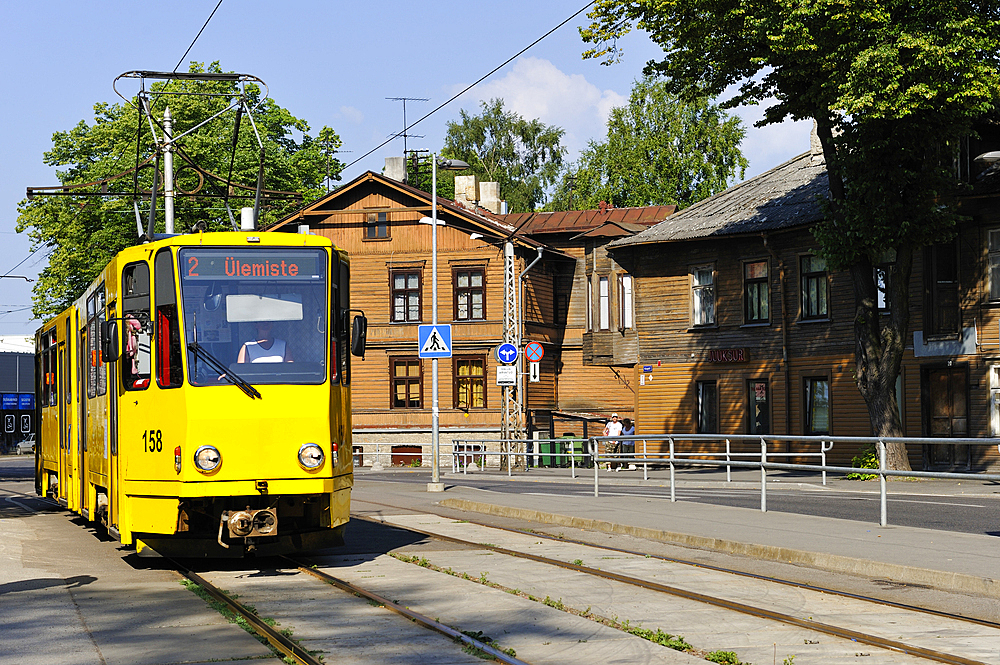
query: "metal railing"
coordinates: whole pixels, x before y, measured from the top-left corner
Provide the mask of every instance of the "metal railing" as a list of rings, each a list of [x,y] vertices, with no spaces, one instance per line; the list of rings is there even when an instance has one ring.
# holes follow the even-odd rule
[[[670,501],[676,502],[675,468],[679,465],[692,466],[727,466],[727,480],[731,481],[730,467],[756,468],[760,469],[761,511],[767,512],[767,470],[815,471],[823,474],[824,481],[827,472],[878,475],[880,485],[880,526],[887,526],[887,477],[927,478],[990,481],[1000,481],[1000,474],[889,470],[886,465],[886,447],[887,443],[984,446],[997,446],[1000,452],[1000,440],[981,438],[921,438],[733,435],[725,436],[706,434],[684,434],[678,435],[592,437],[589,444],[594,465],[594,497],[599,496],[599,470],[602,462],[613,463],[629,459],[641,460],[643,464],[667,464],[670,471]],[[825,463],[826,455],[836,443],[875,445],[880,463],[878,469],[853,467],[830,466]],[[641,458],[634,453],[627,456],[614,453],[598,454],[599,443],[629,441],[643,441],[644,449]],[[819,453],[768,451],[768,443],[792,443],[816,443],[820,445]],[[676,443],[685,442],[726,443],[725,454],[702,450],[680,453],[676,449]],[[769,462],[768,458],[821,456],[821,465]],[[731,442],[759,442],[760,452],[732,453]],[[648,453],[648,445],[650,441],[667,443],[668,453]],[[757,457],[757,461],[737,461],[732,457]],[[723,454],[726,459],[713,459]]]
[[[506,465],[500,464],[499,467],[506,466],[508,475],[512,476],[512,470],[517,466],[528,468],[535,466],[550,466],[539,462],[547,458],[566,459],[570,469],[572,478],[576,478],[576,467],[587,465],[591,456],[589,452],[589,440],[581,438],[558,438],[554,439],[532,439],[452,440],[452,472],[467,474],[470,463],[480,465],[474,460],[495,456],[501,461],[506,460]],[[507,447],[508,450],[487,451],[487,445],[493,445],[500,448]],[[527,450],[528,445],[532,445],[532,452]],[[578,452],[576,444],[580,444]]]
[[[562,460],[571,473],[572,478],[577,478],[576,469],[589,464],[588,439],[580,438],[558,438],[554,439],[493,439],[453,440],[451,444],[441,443],[441,459],[451,455],[452,472],[467,474],[471,464],[484,469],[482,462],[490,458],[497,458],[498,462],[493,468],[502,469],[506,467],[508,477],[515,470],[538,465],[541,458],[553,458]],[[373,469],[391,467],[393,458],[406,461],[399,466],[423,466],[414,462],[421,462],[429,454],[423,451],[408,451],[392,450],[398,446],[424,447],[419,444],[374,443],[375,451],[355,451],[355,459],[368,458],[374,460]],[[533,444],[533,450],[529,453],[526,447]],[[365,446],[355,445],[356,450]],[[505,447],[509,449],[497,450]]]

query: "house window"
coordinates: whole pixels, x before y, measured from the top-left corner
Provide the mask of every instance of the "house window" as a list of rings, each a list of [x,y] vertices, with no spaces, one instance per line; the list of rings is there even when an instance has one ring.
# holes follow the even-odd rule
[[[454,398],[455,409],[486,408],[485,369],[485,356],[467,357],[461,357],[455,356],[454,362],[455,389]]]
[[[618,282],[619,288],[619,325],[622,330],[634,328],[633,281],[631,275],[621,275]]]
[[[391,389],[391,395],[390,400],[392,408],[403,408],[418,409],[422,408],[422,364],[419,358],[391,358],[390,363],[391,375],[390,379]]]
[[[390,276],[392,287],[392,300],[393,304],[392,321],[397,322],[415,322],[421,320],[421,290],[420,286],[421,276],[419,271],[392,271]]]
[[[592,281],[588,276],[587,288],[586,291],[587,295],[586,306],[587,309],[586,314],[586,324],[588,332],[593,330],[593,302]]]
[[[599,330],[606,330],[610,329],[610,304],[609,281],[609,277],[605,276],[599,276]]]
[[[810,377],[805,379],[805,434],[813,435],[829,434],[830,408],[829,381],[826,377]]]
[[[713,325],[715,322],[714,267],[710,265],[691,268],[693,326],[700,326]]]
[[[955,241],[926,248],[925,256],[925,309],[924,332],[927,336],[956,334],[960,329],[961,317],[959,305],[959,285],[957,248]]]
[[[876,305],[879,312],[889,312],[889,298],[888,294],[889,288],[889,267],[886,265],[879,265],[874,268],[874,279],[876,290]]]
[[[749,380],[748,385],[748,433],[755,435],[765,435],[770,434],[769,387],[767,380]]]
[[[696,385],[697,393],[697,433],[718,433],[718,411],[717,388],[715,381],[698,381]]]
[[[744,284],[745,320],[746,324],[765,323],[769,322],[769,298],[768,261],[749,262],[744,264]]]
[[[991,301],[1000,301],[1000,229],[992,229],[988,231],[988,261],[989,297]]]
[[[827,267],[825,259],[815,256],[806,256],[801,259],[802,319],[823,319],[828,318],[828,278]]]
[[[876,306],[878,311],[883,314],[889,312],[890,304],[890,278],[892,266],[895,262],[895,250],[887,250],[883,256],[881,261],[873,268],[873,274],[876,290]]]
[[[481,267],[476,269],[463,269],[454,271],[455,299],[455,307],[454,316],[456,320],[485,320],[484,271]]]
[[[369,212],[367,216],[364,239],[369,240],[380,240],[389,239],[389,225],[387,212]]]

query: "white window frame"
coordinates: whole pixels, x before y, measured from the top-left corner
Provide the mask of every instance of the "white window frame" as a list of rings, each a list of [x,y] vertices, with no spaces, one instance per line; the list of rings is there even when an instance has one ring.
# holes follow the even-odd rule
[[[990,301],[1000,301],[1000,229],[988,229],[988,268],[987,273],[989,284],[988,292]]]
[[[634,283],[631,275],[627,274],[623,274],[619,276],[618,284],[619,286],[619,322],[621,331],[634,328],[634,300],[633,293]]]
[[[599,276],[599,330],[610,330],[610,295],[609,276]]]
[[[702,327],[715,325],[716,319],[716,304],[715,291],[716,273],[714,264],[704,264],[690,267],[691,307],[691,317],[692,325],[696,327]],[[706,272],[710,277],[710,282],[700,283],[698,275]],[[711,307],[707,310],[702,307],[704,303],[709,303]],[[701,295],[705,293],[709,296]]]

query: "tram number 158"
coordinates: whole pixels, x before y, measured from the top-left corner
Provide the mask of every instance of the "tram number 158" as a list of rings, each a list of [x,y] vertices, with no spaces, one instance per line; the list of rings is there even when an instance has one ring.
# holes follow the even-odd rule
[[[143,438],[144,452],[162,452],[163,447],[162,442],[162,435],[161,430],[149,430],[143,432]]]

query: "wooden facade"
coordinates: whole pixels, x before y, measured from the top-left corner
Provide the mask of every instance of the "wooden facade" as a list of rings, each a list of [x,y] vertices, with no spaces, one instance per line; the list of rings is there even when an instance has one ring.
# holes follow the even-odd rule
[[[809,153],[692,207],[639,234],[613,242],[609,249],[617,263],[634,275],[638,358],[633,370],[638,434],[693,433],[871,436],[867,408],[854,382],[854,293],[849,273],[828,270],[815,253],[817,243],[809,230],[822,213],[816,194],[825,194],[825,167]],[[979,184],[975,194],[961,204],[970,221],[960,226],[954,241],[916,252],[910,287],[910,328],[897,390],[906,437],[993,437],[1000,433],[1000,222],[996,199]],[[913,469],[956,470],[1000,467],[996,440],[980,446],[925,445],[908,447]],[[847,466],[860,448],[839,445],[828,454],[828,462]],[[815,444],[789,444],[783,452],[818,452]]]
[[[524,423],[528,437],[599,434],[608,415],[615,410],[627,416],[635,404],[632,369],[636,359],[634,341],[628,354],[596,363],[584,353],[590,326],[587,306],[594,255],[600,254],[599,266],[612,265],[602,247],[610,240],[649,226],[653,214],[669,214],[674,208],[643,210],[647,222],[599,238],[579,237],[582,232],[601,227],[607,219],[591,211],[564,214],[553,224],[553,213],[498,216],[474,206],[438,199],[438,322],[452,325],[454,358],[439,361],[439,417],[442,444],[455,439],[499,439],[502,414],[502,391],[496,384],[496,347],[503,341],[504,293],[504,239],[513,237],[521,316],[521,342],[537,341],[545,348],[537,384],[524,380]],[[351,308],[364,311],[369,321],[366,358],[352,360],[352,395],[355,444],[364,447],[366,466],[377,443],[382,453],[403,446],[421,446],[426,454],[431,432],[431,361],[418,359],[418,325],[432,323],[431,227],[419,220],[431,216],[431,195],[382,175],[368,172],[268,229],[281,232],[305,231],[329,237],[351,255]]]

